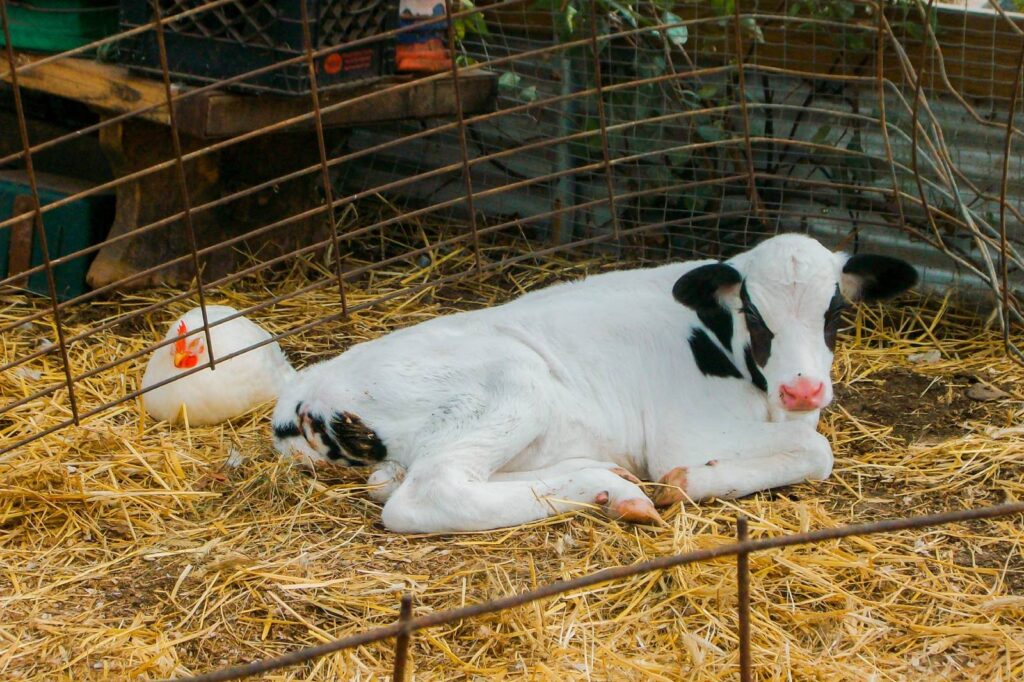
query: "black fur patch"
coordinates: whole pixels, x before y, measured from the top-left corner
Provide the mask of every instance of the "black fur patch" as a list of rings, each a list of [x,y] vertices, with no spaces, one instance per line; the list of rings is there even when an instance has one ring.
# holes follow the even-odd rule
[[[273,429],[274,436],[279,439],[293,438],[302,435],[298,424],[294,422],[292,422],[282,425],[274,424]]]
[[[829,350],[834,352],[835,348],[837,332],[842,320],[843,313],[847,307],[846,302],[841,293],[837,283],[835,292],[824,315],[824,341]]]
[[[743,378],[740,372],[725,354],[702,329],[694,329],[689,339],[689,343],[698,368],[706,376]]]
[[[915,268],[902,260],[887,256],[858,254],[849,258],[843,268],[843,273],[856,276],[861,280],[859,300],[870,302],[892,297],[914,286],[918,280],[918,274]]]
[[[679,302],[697,311],[721,307],[716,295],[721,287],[739,284],[743,278],[735,268],[722,263],[713,263],[698,267],[684,274],[675,284],[673,288],[673,296]]]
[[[756,307],[750,299],[744,282],[740,292],[741,301],[750,339],[747,349],[752,360],[760,367],[764,367],[767,363],[771,353],[771,345],[775,334],[768,328]]]
[[[746,365],[751,377],[752,383],[763,392],[767,392],[767,382],[764,376],[761,372],[755,361],[750,347],[747,346],[744,353]]]
[[[733,323],[731,313],[718,301],[717,294],[722,287],[738,284],[741,280],[741,275],[731,266],[719,262],[698,267],[682,276],[673,286],[673,295],[676,300],[696,311],[702,324],[716,336],[724,348],[732,348]]]
[[[732,316],[725,307],[719,306],[713,310],[701,310],[697,312],[699,319],[708,329],[714,333],[724,348],[731,349],[732,345],[733,323]]]
[[[329,439],[331,448],[338,447],[347,461],[352,464],[363,465],[385,459],[387,455],[387,449],[376,433],[364,423],[358,416],[347,412],[335,413],[330,423],[331,438]]]

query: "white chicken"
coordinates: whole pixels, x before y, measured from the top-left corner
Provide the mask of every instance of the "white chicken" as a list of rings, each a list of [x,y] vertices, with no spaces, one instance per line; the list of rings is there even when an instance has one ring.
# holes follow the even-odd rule
[[[282,382],[295,373],[277,343],[273,342],[223,361],[217,361],[214,369],[206,368],[142,394],[144,408],[154,419],[172,422],[183,421],[186,413],[189,425],[208,425],[218,423],[241,415],[258,405],[276,398]],[[198,330],[195,334],[156,350],[148,363],[142,382],[143,390],[209,361],[201,309],[196,307],[173,323],[165,336],[164,341]],[[245,317],[239,317],[210,328],[211,341],[216,358],[229,355],[269,339],[269,333]],[[238,313],[235,309],[227,306],[206,306],[209,324]]]

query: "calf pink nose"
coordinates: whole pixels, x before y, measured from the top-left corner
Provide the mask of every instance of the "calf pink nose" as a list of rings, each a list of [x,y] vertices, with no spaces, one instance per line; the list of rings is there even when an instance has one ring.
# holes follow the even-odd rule
[[[793,411],[803,411],[816,409],[821,407],[825,391],[823,382],[801,378],[789,384],[785,384],[780,387],[780,398],[785,409]]]

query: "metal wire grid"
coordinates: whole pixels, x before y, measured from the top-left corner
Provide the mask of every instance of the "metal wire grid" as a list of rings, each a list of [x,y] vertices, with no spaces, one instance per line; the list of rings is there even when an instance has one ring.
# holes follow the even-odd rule
[[[585,35],[540,47],[519,35],[497,35],[486,41],[450,42],[453,70],[427,78],[452,79],[460,105],[453,120],[422,127],[402,123],[353,137],[341,152],[327,142],[323,115],[352,103],[321,104],[313,62],[337,48],[313,49],[307,27],[303,54],[274,66],[305,63],[312,79],[309,113],[184,153],[175,124],[176,104],[223,86],[224,82],[180,92],[172,89],[161,33],[183,15],[156,16],[152,28],[159,39],[166,103],[110,117],[69,135],[33,143],[29,136],[19,77],[46,63],[101,46],[111,39],[18,66],[9,72],[23,149],[0,160],[24,164],[35,200],[34,229],[44,264],[0,281],[8,286],[34,273],[46,273],[49,304],[0,329],[1,334],[29,321],[47,320],[56,333],[56,343],[19,357],[0,368],[3,372],[56,353],[61,359],[65,381],[7,401],[0,413],[36,409],[43,400],[62,404],[65,417],[0,442],[2,453],[136,397],[132,390],[113,402],[93,405],[76,392],[77,384],[102,372],[116,371],[175,338],[98,367],[74,367],[68,348],[176,301],[196,298],[202,306],[207,292],[292,259],[331,247],[335,274],[306,288],[337,288],[340,319],[358,307],[348,304],[345,284],[393,262],[464,243],[475,252],[474,270],[423,283],[398,295],[558,251],[601,248],[654,258],[702,253],[723,255],[766,233],[799,228],[809,219],[830,221],[850,241],[864,228],[903,229],[977,275],[998,297],[1008,351],[1020,356],[1007,331],[1022,315],[1011,283],[1023,260],[1007,226],[1022,219],[1021,203],[1008,201],[1008,187],[1021,182],[1021,161],[1013,159],[1024,33],[1002,14],[997,18],[1019,38],[1013,51],[993,43],[991,53],[975,58],[992,73],[986,84],[992,111],[979,112],[943,72],[944,56],[957,48],[921,40],[916,65],[897,31],[874,3],[862,3],[874,21],[851,25],[738,7],[731,18],[693,14],[641,28],[600,26],[596,0],[590,0]],[[394,678],[403,679],[410,636],[416,630],[514,606],[613,579],[722,556],[738,557],[741,679],[749,680],[749,552],[828,539],[1021,513],[1024,505],[1008,505],[750,541],[738,520],[739,543],[613,569],[495,601],[415,618],[406,599],[398,623],[268,661],[200,676],[194,680],[232,680],[373,641],[397,637]],[[160,114],[167,116],[174,142],[174,157],[61,202],[39,206],[32,155],[121,121]],[[43,226],[48,213],[64,203],[167,168],[176,170],[183,209],[124,236],[60,257],[52,257]],[[319,163],[198,205],[190,201],[185,165],[200,157],[309,120],[314,123]],[[203,278],[201,259],[250,239],[283,230],[298,220],[321,216],[338,225],[338,211],[360,199],[417,188],[434,201],[306,246],[291,253],[247,265],[215,280]],[[53,270],[116,241],[183,227],[189,248],[182,256],[67,301],[58,300]],[[324,203],[216,245],[198,245],[192,218],[291,179],[318,174]],[[65,314],[137,279],[184,264],[193,267],[194,283],[169,300],[110,319],[74,336],[61,324]],[[983,187],[959,169],[949,145],[956,132],[944,130],[926,94],[938,90],[958,99],[965,115],[1002,138],[998,184]],[[427,217],[465,222],[465,232],[358,269],[345,267],[344,247],[408,219]],[[721,57],[713,61],[681,50],[666,74],[642,75],[630,70],[660,50],[643,40],[648,32],[687,28],[691,33],[726,23],[708,42]],[[788,41],[809,26],[871,41],[876,49],[851,71],[842,51],[812,35],[812,54],[833,54],[831,73],[808,75]],[[522,86],[503,93],[496,111],[465,116],[459,95],[465,57],[477,61],[472,67],[513,72]],[[721,89],[722,102],[693,110],[664,107],[632,121],[615,118],[623,100],[677,101],[681,90]],[[484,239],[528,227],[546,239],[512,259],[490,261],[482,256]],[[812,169],[837,160],[860,160],[875,172],[865,184],[848,163],[842,177],[829,177]],[[679,177],[659,177],[658,160],[669,154],[687,154],[700,160]],[[812,80],[812,87],[771,98],[771,80],[788,76]],[[525,0],[504,0],[486,9],[533,21]],[[759,39],[781,45],[781,64],[761,64],[756,48]],[[850,145],[850,130],[875,130],[880,147]],[[7,0],[0,0],[8,64],[19,64],[7,24]],[[829,217],[792,207],[843,198]],[[874,111],[849,95],[850,84],[875,92]],[[998,216],[980,216],[962,197],[998,205]],[[251,314],[304,292],[276,294],[240,314]],[[525,196],[540,196],[548,208],[517,215]],[[409,152],[425,148],[448,151],[432,164]],[[929,34],[931,5],[917,4],[921,32]],[[484,10],[447,7],[449,19],[464,20]],[[694,135],[697,118],[728,135]],[[513,139],[506,130],[533,126],[541,134]],[[570,144],[584,162],[557,165]],[[302,323],[278,338],[305,332],[328,319]],[[184,14],[213,10],[234,0],[216,0]],[[749,20],[765,22],[765,36],[750,35]],[[837,119],[848,125],[835,136],[823,128]],[[415,25],[356,42],[388,39]],[[792,173],[800,153],[813,164]],[[809,120],[810,136],[794,133]],[[2,231],[24,217],[0,221]],[[959,63],[972,61],[962,48]],[[558,72],[550,64],[564,58]]]
[[[412,597],[402,595],[399,619],[392,624],[290,652],[281,656],[177,679],[173,682],[222,682],[252,677],[274,670],[313,660],[336,652],[394,638],[396,642],[392,674],[393,682],[405,682],[407,675],[410,639],[414,631],[458,622],[487,614],[514,608],[543,599],[563,595],[599,584],[688,564],[711,561],[717,558],[735,556],[737,565],[737,638],[738,664],[741,682],[750,682],[753,678],[750,650],[750,582],[749,555],[755,552],[791,546],[820,543],[828,540],[945,525],[973,520],[998,518],[1024,513],[1024,503],[1011,503],[1002,505],[866,523],[753,540],[749,539],[747,519],[741,516],[736,519],[737,543],[665,556],[635,564],[609,568],[572,579],[548,583],[533,590],[467,606],[412,618]]]
[[[136,310],[69,337],[61,321],[61,314],[139,279],[190,264],[195,283],[165,303],[193,298],[203,305],[205,291],[332,246],[336,277],[312,287],[338,286],[342,317],[348,313],[344,285],[370,268],[344,268],[343,247],[411,218],[461,219],[469,229],[429,248],[440,249],[471,241],[477,272],[508,263],[482,263],[479,239],[526,227],[550,229],[552,245],[522,255],[532,259],[554,251],[638,246],[640,256],[727,255],[767,233],[805,228],[808,220],[831,222],[848,242],[864,228],[903,229],[975,274],[999,296],[1005,328],[1022,317],[1009,280],[1022,262],[1016,243],[1007,236],[1006,221],[1022,219],[1021,206],[1005,200],[1012,165],[1019,183],[1021,163],[1011,164],[1015,128],[1005,124],[1019,99],[1015,87],[1004,112],[978,113],[944,75],[938,41],[920,40],[919,69],[942,91],[958,97],[969,116],[1005,138],[1000,186],[981,188],[959,170],[926,94],[929,89],[887,17],[870,2],[863,5],[877,21],[853,24],[737,8],[728,28],[706,34],[701,53],[725,55],[709,61],[681,50],[665,73],[645,76],[641,65],[665,49],[644,40],[653,32],[684,28],[693,33],[728,21],[695,11],[685,18],[642,28],[620,26],[599,30],[597,4],[591,1],[587,35],[540,46],[512,35],[448,45],[454,58],[451,72],[426,77],[453,80],[459,105],[456,119],[418,128],[405,123],[364,137],[364,146],[328,154],[323,114],[382,95],[373,92],[322,107],[311,64],[338,47],[313,50],[306,35],[305,53],[259,72],[305,60],[314,79],[308,113],[187,152],[182,151],[174,119],[177,104],[258,72],[175,93],[171,86],[161,34],[172,19],[156,14],[152,28],[160,44],[167,104],[115,115],[73,133],[33,144],[29,139],[18,77],[46,63],[102,45],[111,39],[18,66],[9,75],[24,149],[0,160],[0,165],[21,161],[35,186],[32,155],[125,120],[165,112],[174,144],[174,157],[63,200],[36,207],[35,228],[44,263],[0,281],[0,287],[44,271],[50,286],[49,307],[26,315],[17,324],[48,318],[56,333],[56,345],[39,348],[0,367],[1,371],[59,352],[66,380],[7,402],[0,415],[66,396],[66,418],[0,445],[0,453],[136,397],[136,390],[106,404],[80,405],[75,383],[131,362],[162,343],[98,367],[76,368],[69,360],[68,347],[154,310],[156,305]],[[47,213],[74,200],[171,168],[177,171],[182,210],[105,242],[58,258],[51,257],[42,227]],[[189,200],[185,163],[310,120],[314,123],[321,162],[194,206]],[[279,232],[297,221],[329,214],[367,197],[418,189],[434,202],[331,237],[205,282],[200,261],[250,240]],[[67,301],[57,300],[53,269],[122,240],[153,235],[183,226],[189,252]],[[193,216],[311,173],[320,173],[325,203],[216,244],[199,245],[191,225]],[[496,111],[463,117],[459,89],[463,57],[477,62],[471,67],[507,71],[528,86],[502,95]],[[802,34],[805,45],[809,26],[812,55],[831,58],[830,74],[813,74],[785,63],[807,57],[788,55],[790,41]],[[874,44],[850,70],[847,52],[819,36],[822,30]],[[963,202],[960,182],[982,200],[998,201],[999,221],[985,220]],[[796,89],[775,100],[771,77],[810,78],[810,93]],[[759,64],[756,47],[770,39],[782,47],[783,66]],[[867,112],[849,96],[849,84],[876,92],[877,111]],[[523,0],[506,0],[487,8],[537,21]],[[679,108],[680,98],[702,89],[723,94],[697,108]],[[666,176],[663,160],[673,154],[699,159],[675,176]],[[875,130],[882,149],[850,145],[850,131]],[[994,48],[990,58],[994,94],[1008,55]],[[633,121],[611,116],[626,101],[649,115]],[[546,208],[521,216],[523,195],[540,195]],[[843,178],[805,171],[831,163],[849,167]],[[838,210],[828,216],[805,208],[830,197]],[[918,5],[921,32],[931,36],[930,6]],[[304,292],[288,292],[242,312],[252,313]],[[515,217],[479,226],[478,205],[492,215]],[[532,127],[541,133],[520,141],[503,131]],[[364,44],[416,28],[406,27],[345,45]],[[822,132],[829,119],[847,127],[837,137]],[[484,10],[449,10],[452,21],[464,20]],[[747,36],[743,27],[754,20],[766,27],[760,36]],[[855,172],[857,163],[874,167],[868,185]],[[858,217],[850,202],[874,205],[869,217]],[[228,0],[217,0],[179,15],[215,10]],[[436,165],[417,152],[425,147],[439,153]],[[895,68],[902,76],[902,84],[885,75]],[[19,63],[7,39],[8,63]],[[887,188],[879,184],[883,171],[892,178]],[[281,336],[308,330],[314,320]],[[0,222],[8,230],[22,215]],[[1007,349],[1019,355],[1006,333]],[[567,148],[576,158],[565,164]],[[413,84],[396,83],[393,92]]]
[[[550,231],[548,245],[522,254],[523,259],[582,248],[637,249],[640,256],[727,255],[767,233],[805,228],[808,220],[829,222],[850,242],[865,228],[904,230],[974,274],[999,296],[1008,350],[1019,355],[1007,331],[1022,315],[1010,281],[1022,262],[1018,244],[1007,235],[1007,221],[1022,221],[1021,205],[1006,200],[1012,166],[1020,183],[1020,161],[1011,163],[1016,128],[1006,124],[1020,99],[1015,86],[1003,112],[978,113],[943,72],[943,52],[936,40],[920,40],[918,70],[886,15],[871,3],[862,3],[873,21],[854,24],[749,9],[725,18],[693,12],[684,18],[641,28],[617,26],[600,30],[596,1],[589,4],[588,34],[540,46],[508,34],[486,41],[450,42],[453,70],[425,78],[452,80],[459,105],[455,119],[417,128],[407,123],[362,137],[365,143],[336,154],[325,140],[323,115],[381,95],[373,92],[322,107],[312,64],[338,47],[313,50],[306,34],[304,54],[259,71],[305,61],[313,77],[310,112],[184,153],[174,115],[181,102],[257,72],[177,93],[171,86],[162,39],[165,25],[189,13],[214,10],[229,0],[216,1],[170,18],[156,14],[152,28],[160,44],[167,106],[151,105],[110,117],[70,134],[33,144],[28,135],[19,77],[46,63],[98,47],[111,39],[18,66],[9,73],[24,150],[0,159],[0,165],[23,162],[34,189],[36,237],[44,263],[0,281],[2,287],[43,271],[49,284],[49,304],[0,329],[45,319],[54,327],[57,341],[0,366],[2,372],[57,352],[61,359],[65,380],[8,401],[0,410],[33,409],[45,400],[61,402],[66,417],[0,444],[1,453],[134,398],[137,390],[105,404],[82,404],[75,384],[103,372],[114,371],[174,339],[96,367],[74,367],[67,348],[153,311],[158,305],[141,308],[69,337],[61,315],[133,281],[177,267],[191,266],[195,282],[162,305],[193,298],[204,306],[204,292],[331,246],[336,275],[309,288],[337,287],[343,316],[349,312],[344,284],[387,262],[347,269],[341,257],[345,247],[409,219],[463,220],[469,229],[432,246],[395,256],[390,262],[466,242],[474,249],[476,272],[507,266],[480,259],[481,239],[514,230]],[[173,157],[55,203],[39,206],[32,157],[76,137],[122,121],[162,113],[170,124]],[[49,212],[72,201],[166,169],[176,170],[182,210],[75,253],[51,257],[42,224]],[[314,123],[321,162],[194,206],[190,200],[185,165],[206,156],[309,120]],[[367,197],[417,190],[431,197],[418,207],[348,231],[206,281],[200,261],[253,239],[278,233],[298,221],[328,215]],[[117,242],[184,228],[188,252],[67,301],[57,299],[53,269]],[[192,218],[311,172],[320,174],[324,203],[216,244],[198,244]],[[999,186],[981,187],[959,170],[919,72],[963,103],[966,114],[1004,138]],[[476,62],[470,68],[508,71],[529,86],[503,93],[496,111],[464,117],[459,89],[467,58]],[[699,54],[719,54],[713,61],[681,51],[664,74],[644,75],[643,64],[665,48],[646,40],[653,32],[682,28],[694,33],[709,28]],[[770,40],[783,47],[782,61],[806,59],[808,38],[812,55],[831,58],[830,74],[810,74],[798,64],[759,64],[756,46]],[[849,53],[820,37],[822,30],[875,45],[851,68]],[[811,80],[810,92],[796,89],[777,99],[769,80],[788,76]],[[537,21],[524,0],[505,0],[487,8]],[[997,201],[998,219],[982,216],[962,199],[970,191],[980,201]],[[680,98],[700,89],[722,93],[694,108],[679,107]],[[663,160],[674,154],[698,159],[677,175],[666,175]],[[850,97],[849,85],[876,92],[876,112]],[[850,144],[851,136],[874,130],[882,148]],[[919,32],[931,36],[930,6],[918,5]],[[287,292],[242,312],[253,313],[304,292]],[[613,116],[625,103],[648,115],[634,120]],[[9,64],[19,63],[8,36],[5,1],[1,3]],[[347,43],[346,48],[389,38],[414,26]],[[993,76],[1006,73],[1004,52],[991,54]],[[837,209],[827,216],[806,207],[829,200]],[[462,21],[484,10],[448,10],[453,21]],[[532,128],[541,132],[520,141],[504,131]],[[514,217],[479,225],[479,206],[491,215]],[[819,121],[838,121],[843,133],[832,136]],[[805,49],[790,58],[790,43],[802,35]],[[842,170],[839,177],[815,171],[830,162]],[[766,27],[760,37],[743,28],[753,20]],[[311,321],[280,336],[299,333],[322,321]],[[24,218],[17,216],[0,222],[0,231]],[[436,164],[419,152],[426,148],[437,152]],[[522,195],[542,197],[539,204],[521,201]],[[392,92],[412,87],[407,82],[392,85]],[[1019,74],[1023,39],[1014,64]],[[903,83],[885,75],[895,69]]]

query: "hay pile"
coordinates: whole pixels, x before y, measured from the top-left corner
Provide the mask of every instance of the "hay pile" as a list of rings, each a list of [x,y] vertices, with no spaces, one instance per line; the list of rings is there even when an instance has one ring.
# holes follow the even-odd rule
[[[731,542],[737,512],[749,515],[753,537],[1016,499],[1024,492],[1020,381],[1024,370],[1003,357],[997,333],[941,304],[861,310],[837,357],[837,401],[821,425],[836,447],[837,467],[831,480],[738,500],[670,510],[667,529],[629,526],[582,514],[487,534],[401,538],[380,529],[378,506],[368,500],[358,471],[337,480],[315,480],[278,461],[270,452],[266,408],[229,425],[175,430],[143,419],[134,402],[0,456],[0,680],[71,680],[158,679],[248,661],[394,621],[401,591],[413,592],[418,614],[523,591],[549,581],[669,553]],[[760,680],[1019,680],[1024,678],[1024,566],[1021,518],[796,547],[752,556],[753,660]],[[737,674],[734,562],[723,560],[645,576],[417,635],[412,648],[414,679],[721,680]],[[299,367],[363,339],[449,311],[488,305],[543,283],[609,267],[608,262],[546,259],[541,267],[524,263],[454,285],[397,298],[281,342]],[[274,680],[367,680],[388,678],[393,654],[390,642],[343,653],[265,677]],[[349,291],[350,304],[473,266],[468,252],[457,249],[423,262],[402,262],[374,273]],[[122,327],[71,348],[78,371],[152,344],[184,304],[146,317],[145,324]],[[321,276],[313,265],[213,293],[210,302],[245,307]],[[337,291],[329,288],[282,303],[253,317],[276,332],[337,310]],[[79,395],[87,409],[137,386],[145,358],[87,381]],[[11,438],[65,416],[64,395],[0,421],[0,437]],[[74,313],[72,331],[149,303],[168,292],[150,291]],[[59,361],[52,356],[29,365],[40,373],[0,378],[5,402],[59,376]],[[3,339],[2,363],[39,343],[48,330],[37,324]],[[966,391],[979,379],[1012,394],[989,403],[970,400]],[[3,300],[4,316],[24,315],[36,302],[9,296]]]

